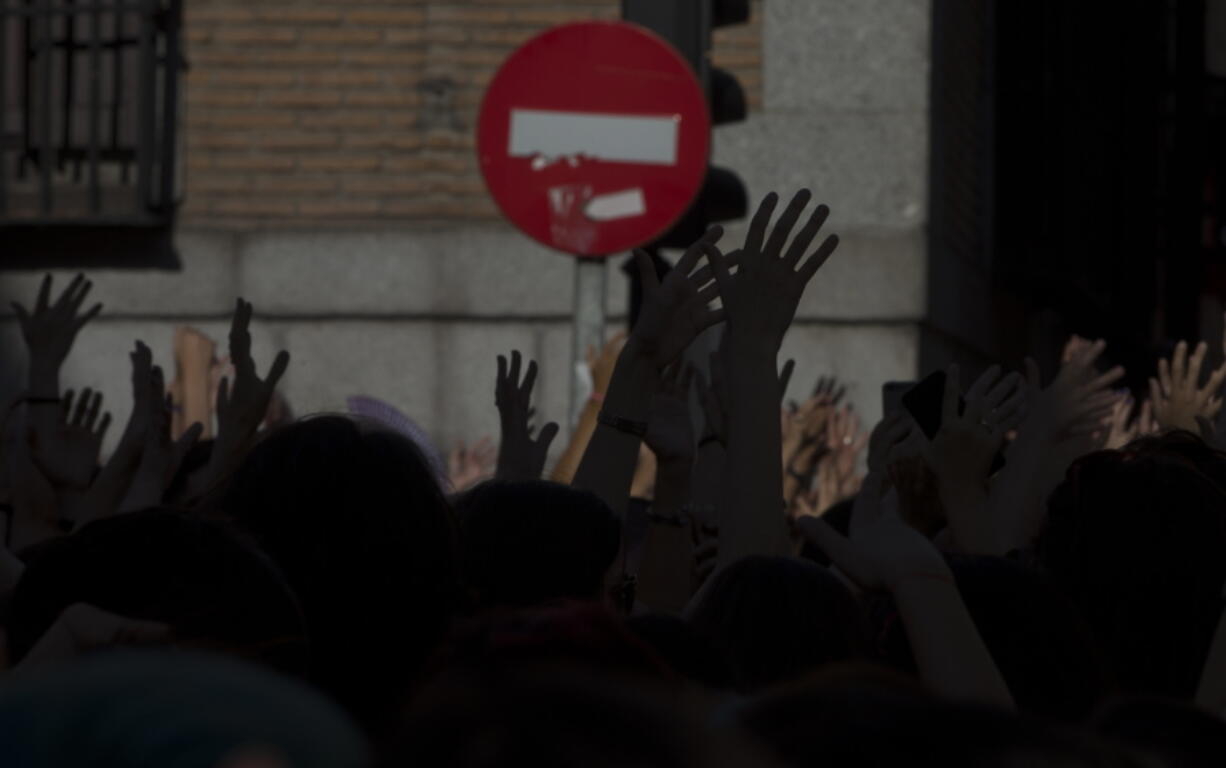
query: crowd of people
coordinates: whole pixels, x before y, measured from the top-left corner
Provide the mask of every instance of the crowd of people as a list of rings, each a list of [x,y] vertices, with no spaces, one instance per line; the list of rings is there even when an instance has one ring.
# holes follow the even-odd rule
[[[1072,338],[1058,371],[986,369],[966,385],[956,365],[941,373],[929,412],[904,399],[864,432],[837,382],[823,378],[804,403],[784,402],[792,365],[777,358],[804,289],[838,248],[837,235],[821,237],[829,211],[803,190],[783,206],[773,193],[757,209],[744,242],[727,247],[714,226],[660,278],[649,255],[638,253],[644,300],[635,326],[590,356],[593,392],[569,440],[547,468],[559,425],[534,426],[532,395],[538,367],[514,351],[490,363],[501,437],[439,458],[414,429],[370,412],[269,419],[289,354],[257,364],[250,351],[251,304],[238,300],[229,336],[229,365],[205,422],[185,423],[183,406],[143,342],[131,352],[133,409],[114,450],[100,458],[110,420],[97,393],[66,391],[59,372],[81,328],[99,313],[84,275],[56,292],[48,275],[32,305],[14,307],[28,351],[28,385],[4,410],[1,491],[5,546],[0,549],[0,765],[285,768],[292,766],[890,766],[1218,766],[1226,764],[1226,422],[1220,397],[1226,367],[1206,371],[1207,345],[1179,343],[1140,399],[1116,388],[1125,371],[1103,365],[1105,342]],[[701,332],[722,325],[720,348],[701,366],[688,351]]]

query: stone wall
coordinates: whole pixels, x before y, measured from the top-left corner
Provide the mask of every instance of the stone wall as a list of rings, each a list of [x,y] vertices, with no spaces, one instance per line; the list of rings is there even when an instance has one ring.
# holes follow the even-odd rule
[[[107,304],[105,316],[86,330],[66,369],[65,385],[102,387],[120,424],[129,409],[127,349],[141,337],[167,365],[174,326],[192,323],[223,341],[226,318],[237,294],[255,303],[254,350],[263,368],[281,346],[294,356],[283,387],[298,413],[340,408],[351,393],[384,397],[417,418],[443,445],[497,431],[492,397],[495,354],[517,347],[542,362],[540,411],[544,418],[565,420],[571,364],[569,324],[573,264],[538,246],[497,220],[399,219],[348,226],[299,211],[285,221],[249,222],[242,226],[206,211],[191,215],[178,235],[183,273],[94,271],[96,297]],[[820,373],[833,373],[851,384],[851,398],[867,421],[879,415],[881,382],[915,377],[919,327],[926,313],[924,229],[927,141],[928,0],[767,0],[759,7],[762,60],[761,106],[744,124],[717,129],[714,160],[744,176],[755,200],[770,190],[808,186],[833,208],[829,226],[843,238],[840,249],[811,285],[783,352],[799,361],[791,395],[799,398]],[[607,307],[612,327],[625,312],[626,286],[619,260],[609,263]],[[0,272],[0,308],[15,296],[32,301],[38,275]],[[0,326],[6,359],[21,359],[11,315]],[[3,372],[5,392],[16,389],[22,372],[15,366]],[[734,240],[743,225],[731,226]]]

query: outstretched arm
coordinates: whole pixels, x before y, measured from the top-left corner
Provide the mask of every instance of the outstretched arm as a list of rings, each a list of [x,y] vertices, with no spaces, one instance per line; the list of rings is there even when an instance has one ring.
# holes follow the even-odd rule
[[[728,502],[721,511],[719,563],[721,567],[752,554],[786,554],[791,550],[780,483],[783,475],[777,368],[777,355],[784,336],[792,321],[804,288],[837,246],[838,236],[829,235],[815,252],[807,253],[830,212],[825,206],[817,206],[789,247],[784,248],[810,199],[808,190],[796,194],[772,230],[769,223],[779,198],[774,192],[768,195],[753,218],[734,277],[725,256],[712,244],[704,246],[729,320],[725,336],[728,386],[728,468],[725,491]]]
[[[677,359],[699,333],[723,319],[722,310],[713,310],[707,305],[719,295],[715,286],[703,287],[702,272],[695,273],[695,267],[705,248],[715,243],[723,232],[719,227],[712,227],[700,241],[691,247],[662,281],[657,276],[651,258],[641,250],[635,254],[643,285],[644,299],[639,319],[618,359],[591,439],[574,479],[574,486],[593,491],[616,511],[624,512],[641,442],[647,431],[651,400],[659,386],[660,374],[665,367]]]
[[[920,677],[936,694],[952,698],[973,700],[1012,709],[1014,705],[1008,686],[987,649],[963,601],[948,565],[928,539],[904,522],[899,512],[897,493],[878,475],[872,475],[866,482],[856,506],[851,538],[843,537],[821,518],[803,517],[797,524],[800,531],[830,557],[833,564],[863,589],[884,588],[893,594],[909,639]]]

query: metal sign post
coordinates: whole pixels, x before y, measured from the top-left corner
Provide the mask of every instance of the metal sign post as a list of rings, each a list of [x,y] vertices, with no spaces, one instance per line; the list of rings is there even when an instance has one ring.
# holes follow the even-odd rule
[[[579,258],[575,260],[572,326],[572,361],[569,418],[569,426],[573,430],[577,424],[583,408],[589,395],[589,383],[580,373],[580,366],[585,363],[589,346],[599,351],[603,347],[606,316],[605,307],[607,274],[605,258]]]

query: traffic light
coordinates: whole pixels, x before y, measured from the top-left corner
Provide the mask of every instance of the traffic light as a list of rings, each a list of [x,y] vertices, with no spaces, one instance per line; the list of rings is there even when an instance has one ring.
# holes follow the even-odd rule
[[[671,43],[691,65],[707,94],[712,124],[719,125],[745,120],[747,113],[745,91],[733,75],[711,65],[709,57],[713,30],[720,27],[747,22],[750,16],[750,0],[622,0],[623,19],[650,29]],[[741,179],[734,172],[709,165],[704,185],[690,208],[672,228],[652,244],[652,248],[686,248],[699,238],[711,224],[744,217],[748,211],[747,191]]]

